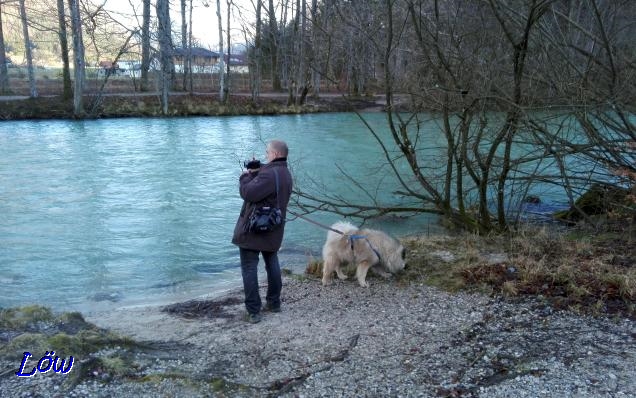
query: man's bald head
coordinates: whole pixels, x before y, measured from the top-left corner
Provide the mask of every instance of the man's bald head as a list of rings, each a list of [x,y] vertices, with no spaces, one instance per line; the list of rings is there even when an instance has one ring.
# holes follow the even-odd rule
[[[279,158],[286,158],[288,155],[288,148],[287,144],[283,141],[279,140],[271,140],[267,145],[268,159],[271,155],[272,159]]]

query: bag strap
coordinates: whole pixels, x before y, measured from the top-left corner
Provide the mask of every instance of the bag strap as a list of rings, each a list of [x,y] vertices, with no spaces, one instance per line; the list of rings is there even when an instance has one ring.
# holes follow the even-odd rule
[[[280,208],[279,203],[279,199],[278,195],[279,191],[279,177],[276,169],[274,166],[273,170],[275,174],[276,188],[276,194],[277,208]]]

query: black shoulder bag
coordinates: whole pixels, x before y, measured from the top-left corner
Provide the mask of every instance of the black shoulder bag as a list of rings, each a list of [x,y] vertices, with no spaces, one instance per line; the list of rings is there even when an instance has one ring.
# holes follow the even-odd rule
[[[279,177],[276,168],[272,168],[275,174],[276,184],[276,199],[277,203],[276,207],[262,206],[264,207],[254,207],[245,226],[245,230],[248,232],[257,233],[266,233],[277,229],[283,222],[282,212],[279,207],[278,190],[279,192]]]

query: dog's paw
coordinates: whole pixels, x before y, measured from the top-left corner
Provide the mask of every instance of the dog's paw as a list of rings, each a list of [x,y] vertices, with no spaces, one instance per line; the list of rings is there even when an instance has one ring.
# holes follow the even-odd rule
[[[359,281],[360,286],[364,288],[368,288],[369,286],[369,284],[365,281]]]

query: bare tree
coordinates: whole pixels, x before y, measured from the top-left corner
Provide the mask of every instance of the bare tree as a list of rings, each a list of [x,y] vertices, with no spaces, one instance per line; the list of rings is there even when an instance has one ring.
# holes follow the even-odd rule
[[[335,32],[338,28],[336,7],[333,0],[329,0],[321,3],[312,0],[312,28],[311,37],[312,57],[313,61],[310,66],[312,71],[312,79],[313,95],[318,97],[323,79],[329,85],[333,85],[337,84],[337,78],[333,70],[334,62],[334,44],[343,38],[345,34]]]
[[[517,218],[527,196],[547,187],[560,191],[571,203],[593,183],[632,185],[636,155],[633,144],[636,132],[632,117],[635,65],[632,47],[634,6],[629,2],[609,2],[590,0],[580,3],[565,3],[548,0],[517,1],[489,0],[485,2],[461,1],[385,0],[384,5],[352,18],[344,5],[337,10],[340,21],[366,37],[373,54],[381,56],[378,68],[382,70],[390,140],[368,125],[371,134],[384,153],[385,163],[398,187],[393,193],[417,205],[399,206],[380,202],[360,183],[350,180],[371,203],[357,203],[330,195],[318,196],[299,191],[303,208],[335,211],[341,214],[366,218],[393,212],[438,213],[457,226],[480,232],[508,229]],[[355,76],[357,64],[347,64],[339,54],[341,76]],[[404,103],[416,111],[405,114]],[[435,111],[426,120],[422,111]],[[363,20],[370,28],[362,32]]]
[[[306,0],[300,0],[300,5],[298,13],[298,19],[300,19],[300,30],[298,34],[298,53],[299,61],[297,81],[298,83],[296,95],[296,105],[304,105],[309,89],[308,72],[307,45],[307,21]]]
[[[221,6],[220,0],[217,0],[217,7],[216,11],[218,23],[219,31],[219,69],[219,79],[220,83],[219,94],[219,101],[223,102],[225,99],[225,92],[226,90],[225,85],[224,62],[224,47],[223,43],[224,41],[223,36],[222,21]]]
[[[568,105],[569,115],[577,122],[579,135],[574,136],[562,135],[555,138],[553,132],[544,124],[534,123],[537,140],[552,151],[557,159],[571,207],[583,218],[590,222],[594,222],[585,211],[577,206],[575,199],[591,180],[604,189],[626,194],[629,187],[636,190],[636,151],[633,144],[636,140],[636,126],[630,116],[634,112],[633,97],[636,87],[634,80],[636,73],[634,53],[630,50],[636,30],[632,22],[636,11],[636,6],[630,2],[607,2],[590,0],[579,4],[566,4],[554,6],[550,11],[551,17],[541,28],[549,40],[542,43],[542,60],[547,66],[542,70],[546,85],[552,94]],[[583,179],[568,170],[574,156],[584,165],[598,165],[593,173],[587,174],[593,178]],[[631,208],[624,203],[613,204],[636,215],[636,209],[633,202]]]
[[[169,12],[169,0],[157,0],[156,7],[158,23],[158,37],[160,50],[161,72],[161,83],[160,81],[162,111],[164,115],[168,113],[169,92],[172,86],[172,80],[174,73],[173,52],[173,48],[171,36],[171,22]]]
[[[252,95],[252,99],[255,100],[260,96],[261,85],[262,81],[262,65],[263,61],[262,56],[262,8],[263,4],[262,0],[256,0],[256,15],[254,39],[254,45],[249,57],[250,63],[250,83]]]
[[[192,57],[193,36],[192,31],[193,4],[193,0],[190,0],[189,15],[189,22],[190,28],[188,34],[187,60],[187,67],[189,79],[189,90],[192,94],[194,90],[193,85]]]
[[[318,57],[316,57],[316,51],[318,46],[317,39],[319,31],[318,12],[318,5],[317,0],[312,0],[311,7],[311,44],[310,48],[311,54],[309,58],[309,63],[311,70],[311,88],[313,92],[313,96],[318,97],[320,90],[321,79],[319,70]]]
[[[142,22],[141,37],[141,79],[140,83],[141,91],[148,91],[148,75],[150,67],[150,27],[151,11],[150,0],[143,0]]]
[[[68,0],[71,17],[71,24],[73,35],[74,65],[74,78],[73,103],[74,115],[77,117],[81,117],[84,113],[83,98],[85,78],[85,68],[84,47],[82,33],[82,26],[80,17],[79,0]]]
[[[375,65],[382,52],[381,46],[385,8],[384,2],[339,2],[330,0],[316,6],[315,14],[312,18],[312,43],[316,43],[311,49],[312,54],[307,58],[312,60],[311,66],[313,75],[314,86],[320,85],[320,79],[325,78],[333,84],[337,84],[340,89],[352,95],[361,95],[370,92],[370,86],[376,79]]]
[[[191,52],[188,43],[188,28],[186,8],[186,4],[187,0],[180,0],[181,10],[181,45],[184,56],[182,68],[183,77],[182,80],[182,87],[183,91],[187,91],[187,82],[188,74],[192,72],[189,71],[189,61]]]
[[[282,88],[281,82],[278,70],[278,27],[273,0],[269,0],[268,15],[268,46],[270,58],[270,68],[273,91],[280,91]]]
[[[72,84],[70,74],[70,68],[69,51],[67,31],[66,26],[67,26],[65,8],[64,0],[57,0],[58,21],[59,29],[58,36],[59,34],[60,49],[62,61],[63,99],[67,100],[71,99],[73,95]]]
[[[281,46],[283,58],[282,75],[284,83],[287,87],[288,93],[288,98],[287,105],[292,105],[296,103],[297,88],[299,84],[299,65],[301,61],[300,53],[302,48],[300,40],[300,13],[301,9],[300,4],[300,0],[292,0],[294,5],[292,9],[292,14],[294,14],[291,30],[291,32],[284,28],[281,37]],[[281,22],[286,25],[286,17],[282,17]]]
[[[107,73],[104,78],[97,92],[93,97],[92,103],[88,109],[88,115],[95,115],[99,107],[102,103],[103,99],[104,90],[108,81],[112,74]],[[113,59],[113,64],[117,64],[120,58],[128,49],[128,45],[130,41],[137,33],[136,31],[131,31],[128,36],[128,37]]]
[[[226,32],[227,42],[227,56],[226,73],[226,77],[224,87],[224,95],[223,97],[226,102],[229,100],[231,73],[231,18],[232,0],[227,0],[226,4],[227,6]]]
[[[9,79],[7,65],[7,61],[5,49],[3,28],[2,21],[2,2],[0,2],[0,95],[5,95],[10,92]]]
[[[23,37],[25,48],[25,52],[27,63],[27,71],[29,83],[30,91],[30,97],[33,98],[37,97],[38,95],[35,78],[33,61],[32,54],[32,44],[29,37],[28,21],[27,16],[25,5],[25,0],[19,0],[19,8],[22,25],[23,33]]]

